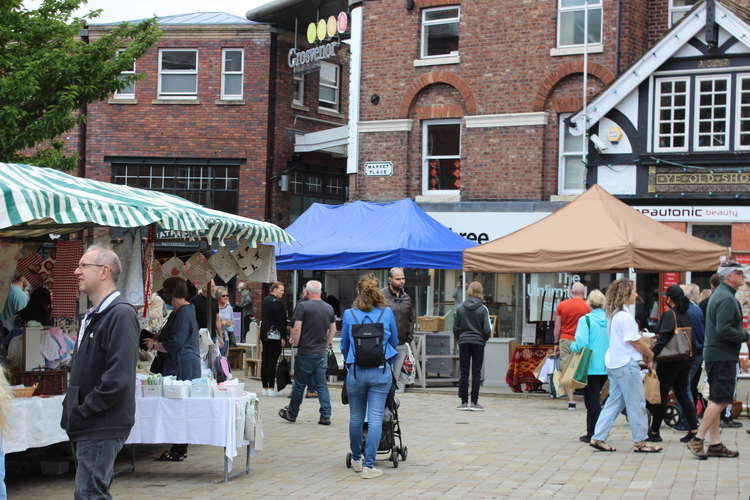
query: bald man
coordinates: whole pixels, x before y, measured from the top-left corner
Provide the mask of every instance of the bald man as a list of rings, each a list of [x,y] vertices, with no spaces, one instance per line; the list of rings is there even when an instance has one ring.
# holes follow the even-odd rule
[[[564,372],[571,357],[570,345],[575,341],[575,335],[579,318],[592,311],[586,302],[585,297],[585,286],[579,282],[574,282],[570,289],[570,297],[559,304],[557,308],[554,329],[554,336],[556,348],[556,352],[559,352],[560,360],[560,369]],[[572,411],[576,409],[576,403],[574,397],[574,392],[572,387],[566,385],[565,390],[568,400],[568,409]]]
[[[114,475],[114,461],[134,425],[135,403],[135,369],[138,356],[139,324],[135,308],[124,300],[116,289],[116,284],[121,268],[119,259],[112,250],[93,246],[82,256],[74,273],[78,280],[79,290],[87,295],[92,306],[83,318],[71,364],[69,383],[64,401],[61,424],[74,444],[77,465],[74,496],[75,500],[92,499],[110,499],[109,489]]]

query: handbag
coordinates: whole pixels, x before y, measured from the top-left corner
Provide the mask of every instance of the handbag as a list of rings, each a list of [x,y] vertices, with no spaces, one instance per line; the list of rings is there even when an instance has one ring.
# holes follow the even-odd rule
[[[643,382],[644,386],[644,392],[645,398],[648,403],[657,405],[662,403],[661,402],[660,383],[657,375],[649,370],[646,375]]]
[[[150,366],[149,371],[154,374],[163,374],[164,366],[164,361],[166,357],[166,354],[158,351]]]
[[[674,316],[675,326],[673,335],[661,351],[655,358],[657,362],[665,362],[685,360],[692,358],[692,327],[678,327],[677,316],[673,309],[672,311]]]
[[[275,377],[276,381],[277,391],[283,390],[291,381],[291,369],[289,361],[282,355],[277,363]]]
[[[332,349],[328,349],[327,371],[326,375],[329,377],[338,377],[339,368],[337,359]]]
[[[281,334],[279,330],[274,327],[274,328],[269,329],[269,330],[266,334],[266,340],[281,340]]]

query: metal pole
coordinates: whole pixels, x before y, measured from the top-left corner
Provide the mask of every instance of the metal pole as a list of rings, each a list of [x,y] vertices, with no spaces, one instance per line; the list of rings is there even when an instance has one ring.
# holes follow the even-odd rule
[[[466,272],[464,271],[462,271],[462,300],[465,301],[466,299]]]
[[[295,270],[293,271],[292,288],[293,290],[292,295],[293,311],[296,307],[297,301],[298,279],[298,272],[299,271]]]
[[[588,137],[587,94],[588,54],[588,22],[589,0],[585,0],[584,11],[584,39],[583,62],[583,119],[584,127],[582,137],[582,161],[586,174],[588,173],[587,162]],[[584,179],[584,189],[586,186],[586,176]]]

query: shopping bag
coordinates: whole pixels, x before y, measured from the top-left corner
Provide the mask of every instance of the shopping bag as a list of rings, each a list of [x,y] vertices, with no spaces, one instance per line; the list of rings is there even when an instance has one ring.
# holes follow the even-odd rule
[[[548,357],[542,366],[536,378],[543,383],[547,382],[550,375],[555,371],[556,367],[556,358]]]
[[[339,368],[337,360],[335,355],[332,349],[328,349],[327,371],[326,375],[329,377],[338,377]]]
[[[416,369],[415,371],[416,362],[410,344],[406,342],[407,351],[402,368],[402,372],[406,374],[406,378],[405,385],[412,385],[415,383],[416,375]]]
[[[564,389],[564,388],[569,387],[573,387],[573,379],[575,374],[582,359],[582,353],[573,353],[570,358],[569,362],[565,370],[562,375],[560,382],[560,387]]]
[[[564,386],[562,385],[562,381],[563,373],[558,369],[552,374],[552,382],[554,386],[555,391],[555,395],[564,393]]]
[[[648,371],[644,379],[644,392],[646,401],[649,403],[659,405],[657,404],[661,404],[660,383],[658,378],[656,374],[652,371]]]
[[[580,353],[580,361],[572,377],[571,384],[574,389],[579,389],[585,387],[587,384],[588,372],[590,364],[592,352],[589,348],[584,347]]]
[[[544,381],[542,370],[545,364],[550,359],[551,355],[552,354],[547,354],[538,364],[534,369],[533,371],[534,377],[538,380]]]
[[[278,361],[275,374],[277,391],[282,391],[291,381],[291,369],[289,361],[283,356],[281,356]]]

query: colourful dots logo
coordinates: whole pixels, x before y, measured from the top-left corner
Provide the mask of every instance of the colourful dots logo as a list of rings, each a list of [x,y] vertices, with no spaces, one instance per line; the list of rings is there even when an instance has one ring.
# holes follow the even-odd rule
[[[323,41],[326,37],[326,32],[327,26],[326,21],[321,19],[318,23],[317,26],[317,37],[319,41]]]
[[[336,18],[334,16],[330,16],[327,21],[327,35],[329,38],[334,36],[336,34],[337,24]]]
[[[308,26],[307,33],[307,40],[309,44],[311,44],[315,43],[317,35],[317,31],[316,24],[311,22]]]
[[[340,12],[338,15],[337,25],[338,33],[344,33],[346,30],[348,26],[348,20],[346,12]]]

